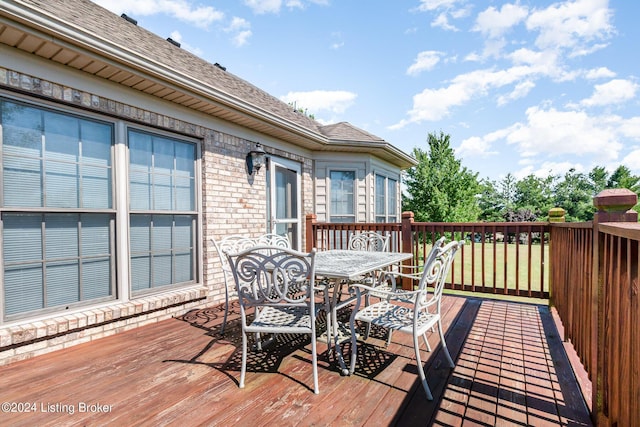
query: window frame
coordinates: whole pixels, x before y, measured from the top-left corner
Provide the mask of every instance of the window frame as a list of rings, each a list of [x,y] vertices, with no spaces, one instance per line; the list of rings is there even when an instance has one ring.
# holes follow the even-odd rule
[[[353,223],[357,222],[358,182],[357,169],[353,168],[330,168],[327,173],[328,183],[328,219],[330,223]],[[342,173],[353,173],[353,200],[351,208],[353,212],[350,214],[334,214],[333,209],[333,193],[332,188],[334,179],[332,177],[333,172]],[[351,217],[352,221],[335,221],[334,218],[339,218]]]
[[[115,243],[117,210],[116,206],[115,169],[115,148],[117,131],[115,122],[108,120],[101,116],[93,114],[84,114],[71,109],[66,109],[45,103],[38,103],[0,93],[0,103],[12,103],[40,111],[42,121],[47,113],[63,115],[70,118],[111,126],[111,139],[109,143],[109,175],[110,207],[103,208],[47,206],[43,177],[47,177],[47,168],[43,165],[47,162],[45,128],[40,128],[41,150],[39,157],[41,182],[41,206],[5,206],[4,179],[4,126],[0,120],[0,175],[3,183],[0,187],[0,267],[2,276],[0,282],[0,292],[2,299],[0,306],[0,324],[26,318],[54,313],[60,313],[82,307],[91,306],[118,299],[118,291],[116,269],[117,256]],[[82,224],[81,218],[86,215],[109,216],[109,222],[109,295],[95,298],[64,303],[47,307],[46,302],[47,285],[45,281],[47,265],[57,263],[45,254],[47,224],[43,219],[48,215],[58,216],[75,215],[80,219],[77,223],[77,242],[80,246]],[[41,264],[43,280],[40,285],[44,305],[42,308],[7,314],[5,307],[6,302],[5,287],[6,262],[4,253],[6,216],[41,216],[41,238],[40,243],[41,253],[40,260],[33,259],[33,264]],[[78,263],[78,294],[82,296],[82,262],[92,257],[81,253],[77,255]],[[76,171],[84,163],[77,160]],[[15,261],[15,265],[24,264],[28,261]],[[82,177],[75,174],[76,178],[82,181]],[[66,160],[62,164],[69,164]]]
[[[392,177],[388,174],[377,172],[373,172],[374,180],[374,187],[373,216],[374,222],[386,223],[387,222],[398,222],[398,205],[399,201],[398,192],[398,185],[399,179]],[[384,201],[384,213],[378,213],[378,202],[381,194],[378,191],[378,183],[379,177],[383,179],[384,185],[382,197]],[[392,182],[395,193],[393,198],[390,197],[390,186]],[[389,212],[392,210],[390,205],[393,200],[395,207],[395,212]]]
[[[200,265],[202,251],[201,242],[201,192],[200,178],[201,156],[201,145],[199,140],[170,132],[136,125],[127,125],[125,129],[125,144],[127,148],[127,204],[127,233],[129,243],[128,250],[128,292],[132,298],[147,296],[165,291],[194,285],[202,282]],[[193,210],[175,209],[159,209],[152,207],[145,209],[132,209],[131,204],[131,160],[130,137],[131,132],[135,132],[153,137],[168,139],[180,143],[193,144],[194,152],[193,175]],[[132,244],[130,240],[131,232],[131,220],[133,216],[170,217],[192,216],[191,240],[192,244],[191,268],[192,280],[184,281],[157,286],[153,286],[154,276],[152,272],[150,280],[151,287],[142,289],[134,289]],[[171,250],[172,268],[176,267],[173,246]],[[149,252],[153,260],[154,248],[149,248]],[[172,240],[175,228],[172,225]]]

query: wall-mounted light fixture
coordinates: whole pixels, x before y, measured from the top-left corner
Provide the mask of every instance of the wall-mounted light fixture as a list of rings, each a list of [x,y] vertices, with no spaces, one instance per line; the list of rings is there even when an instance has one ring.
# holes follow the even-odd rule
[[[254,149],[247,154],[246,159],[247,168],[249,175],[253,175],[253,174],[258,172],[265,163],[266,159],[266,153],[262,147],[261,143],[256,143]]]

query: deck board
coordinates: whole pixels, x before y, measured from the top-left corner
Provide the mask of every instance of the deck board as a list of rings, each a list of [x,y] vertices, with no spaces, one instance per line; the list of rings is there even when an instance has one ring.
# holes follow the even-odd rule
[[[396,332],[387,348],[385,331],[373,330],[368,342],[359,344],[357,371],[349,378],[340,375],[333,356],[328,354],[326,343],[318,342],[320,395],[313,394],[310,345],[306,337],[284,336],[276,347],[250,354],[245,389],[238,389],[241,350],[237,306],[234,310],[225,336],[220,335],[221,310],[219,306],[190,313],[181,319],[171,319],[6,366],[0,367],[4,387],[0,388],[0,402],[34,402],[37,406],[33,413],[1,413],[0,423],[14,426],[103,425],[161,425],[308,426],[343,425],[452,426],[472,424],[483,425],[591,425],[588,413],[548,307],[445,295],[443,299],[444,324],[448,346],[457,366],[452,370],[447,367],[436,332],[428,338],[434,352],[422,351],[428,381],[436,400],[427,402],[418,378],[411,338]],[[79,403],[112,405],[107,413],[79,413]],[[343,346],[344,356],[349,357],[350,343]]]

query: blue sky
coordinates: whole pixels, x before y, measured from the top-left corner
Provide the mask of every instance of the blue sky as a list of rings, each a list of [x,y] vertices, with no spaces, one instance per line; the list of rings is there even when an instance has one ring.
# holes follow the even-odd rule
[[[640,62],[638,55],[640,1],[577,0],[562,1],[388,0],[93,0],[117,14],[128,13],[141,26],[164,38],[170,37],[182,43],[182,47],[248,81],[284,101],[293,102],[324,124],[346,121],[381,137],[409,154],[417,147],[427,151],[427,134],[443,132],[450,135],[452,146],[463,165],[485,178],[500,180],[509,172],[516,176],[563,174],[571,168],[584,173],[599,165],[611,170],[623,163],[640,176]]]

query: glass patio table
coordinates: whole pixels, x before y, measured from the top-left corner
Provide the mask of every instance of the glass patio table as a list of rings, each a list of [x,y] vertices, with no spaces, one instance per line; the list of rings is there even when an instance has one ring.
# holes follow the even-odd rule
[[[351,336],[341,336],[337,319],[337,310],[349,304],[353,298],[342,301],[338,300],[341,288],[340,282],[358,281],[376,271],[382,270],[413,257],[413,253],[342,250],[317,251],[315,259],[315,275],[319,278],[324,278],[335,281],[329,300],[328,316],[327,329],[331,328],[337,358],[343,375],[348,375],[349,371],[346,367],[339,343],[347,339]]]

